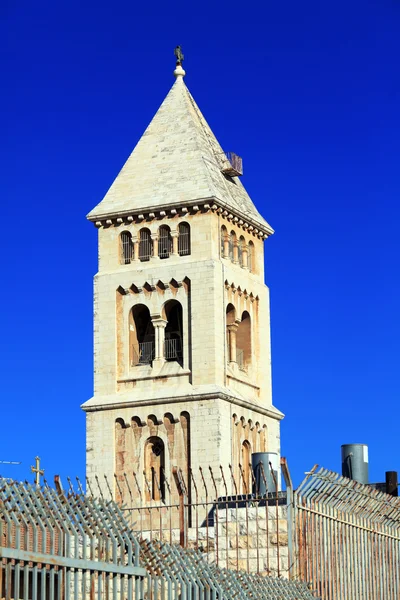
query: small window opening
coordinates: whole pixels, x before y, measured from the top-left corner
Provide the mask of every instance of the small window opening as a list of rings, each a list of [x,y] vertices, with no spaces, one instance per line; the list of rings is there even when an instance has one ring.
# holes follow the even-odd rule
[[[168,258],[172,252],[172,239],[170,229],[167,225],[164,225],[159,228],[158,251],[159,258],[162,259]]]
[[[191,255],[190,232],[190,228],[189,224],[185,223],[180,223],[178,229],[179,236],[178,237],[178,252],[180,256]]]
[[[130,264],[133,259],[134,255],[134,249],[131,232],[126,231],[122,232],[120,237],[121,247],[121,264]]]
[[[250,241],[248,247],[248,267],[250,272],[253,272],[254,268],[254,245],[252,241]]]
[[[242,454],[241,458],[242,472],[242,478],[241,476],[242,484],[242,494],[251,494],[250,475],[250,467],[251,449],[251,445],[249,441],[245,440],[242,444],[241,452]]]
[[[232,262],[234,259],[234,248],[236,240],[236,236],[234,232],[233,231],[230,233],[229,240],[229,256]]]
[[[140,230],[139,241],[139,260],[143,262],[145,261],[149,261],[152,255],[153,251],[153,245],[149,229],[145,228]]]
[[[244,310],[236,335],[236,357],[239,368],[246,372],[251,365],[252,352],[251,345],[251,320],[248,312]]]
[[[170,300],[165,305],[164,310],[165,318],[167,321],[167,325],[165,331],[165,359],[168,361],[176,361],[183,367],[183,338],[182,315],[182,306],[177,300]]]
[[[145,474],[150,490],[145,485],[147,500],[164,501],[165,497],[165,449],[163,440],[155,435],[146,440],[145,447]]]
[[[130,364],[132,367],[142,365],[151,364],[155,355],[155,340],[154,327],[151,321],[151,317],[148,307],[142,304],[139,304],[134,306],[130,312],[129,319]]]

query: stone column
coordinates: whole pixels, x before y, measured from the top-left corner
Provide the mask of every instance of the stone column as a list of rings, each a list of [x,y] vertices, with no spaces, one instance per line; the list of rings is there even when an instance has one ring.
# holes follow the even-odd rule
[[[223,257],[228,259],[230,258],[229,253],[229,235],[227,234],[225,234],[223,239],[224,247]]]
[[[179,235],[178,231],[174,230],[175,231],[171,231],[171,235],[173,244],[172,249],[172,255],[174,256],[178,256],[179,252],[178,251],[178,241]]]
[[[155,357],[153,361],[153,366],[162,366],[165,362],[164,344],[165,338],[165,328],[168,322],[158,314],[151,316],[151,320],[154,327],[155,335]]]
[[[235,363],[236,365],[236,335],[238,328],[239,325],[237,323],[234,323],[227,325],[227,327],[229,334],[229,362],[231,363]]]
[[[248,246],[245,244],[243,244],[242,249],[242,267],[246,269],[248,269]]]
[[[151,238],[153,243],[153,247],[152,258],[159,258],[158,253],[158,233],[154,234],[151,234]]]
[[[136,262],[140,261],[139,260],[139,241],[138,237],[133,237],[132,239],[134,251],[133,260]]]

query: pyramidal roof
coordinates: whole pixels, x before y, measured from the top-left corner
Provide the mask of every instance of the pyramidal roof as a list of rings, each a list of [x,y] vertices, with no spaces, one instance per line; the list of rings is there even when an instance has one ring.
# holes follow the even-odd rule
[[[266,234],[272,234],[273,230],[257,210],[238,177],[225,175],[222,170],[228,163],[224,152],[192,97],[183,80],[184,70],[178,66],[175,72],[176,80],[156,114],[103,199],[86,217],[94,221],[112,217],[121,217],[133,213],[160,210],[165,210],[198,204],[202,201],[210,201],[240,217],[255,224]]]

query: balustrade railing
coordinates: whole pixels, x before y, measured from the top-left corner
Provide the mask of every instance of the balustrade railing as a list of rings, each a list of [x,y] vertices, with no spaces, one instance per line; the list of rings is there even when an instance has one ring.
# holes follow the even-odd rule
[[[131,366],[135,366],[142,365],[151,364],[155,356],[155,345],[153,341],[139,343],[137,347],[132,346],[131,360]]]
[[[181,340],[177,338],[171,339],[166,339],[164,345],[164,356],[167,361],[181,361],[183,356],[182,349]]]

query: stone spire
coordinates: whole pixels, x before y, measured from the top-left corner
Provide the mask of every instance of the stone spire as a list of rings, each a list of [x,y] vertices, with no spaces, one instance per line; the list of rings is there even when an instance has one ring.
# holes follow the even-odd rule
[[[273,230],[257,210],[238,177],[225,175],[226,167],[229,163],[224,152],[190,93],[183,80],[185,72],[182,66],[183,55],[179,46],[174,50],[177,58],[175,72],[175,82],[153,119],[103,199],[88,215],[88,219],[97,222],[103,219],[123,217],[132,214],[158,210],[168,210],[195,205],[202,201],[215,204],[240,218],[244,219],[266,235],[272,234]]]

